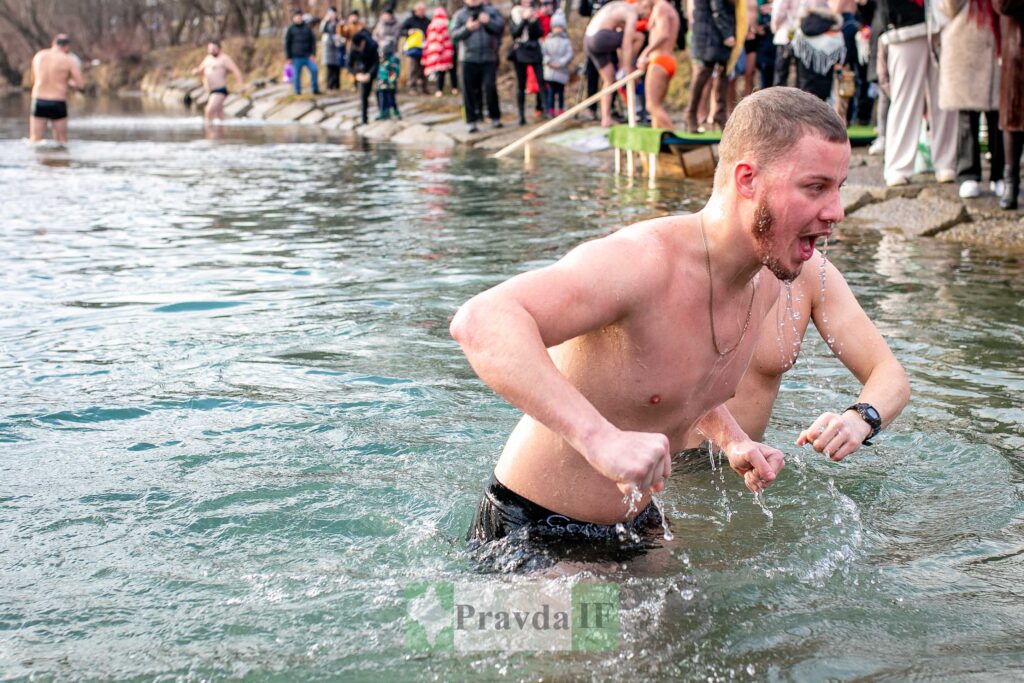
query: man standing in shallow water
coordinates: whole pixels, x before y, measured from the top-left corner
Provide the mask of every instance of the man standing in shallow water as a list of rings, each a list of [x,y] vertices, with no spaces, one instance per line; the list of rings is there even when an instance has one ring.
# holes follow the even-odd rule
[[[223,104],[228,94],[227,83],[228,72],[233,73],[238,81],[239,88],[243,87],[243,77],[241,71],[229,56],[222,52],[220,43],[215,40],[210,40],[207,47],[208,53],[200,65],[193,70],[194,75],[202,74],[204,86],[209,94],[203,117],[208,121],[221,121],[224,116]]]
[[[32,60],[32,72],[33,82],[29,141],[35,143],[44,140],[48,121],[52,124],[54,140],[60,144],[67,144],[68,139],[67,134],[68,118],[66,98],[69,81],[79,90],[84,90],[85,82],[77,59],[70,55],[70,39],[65,33],[56,35],[50,48],[39,51]]]
[[[650,220],[582,245],[551,266],[516,277],[471,299],[456,313],[450,328],[480,378],[525,413],[509,438],[469,531],[471,541],[484,543],[517,534],[589,539],[616,534],[618,529],[649,529],[657,514],[651,510],[650,495],[662,490],[671,470],[671,452],[681,449],[696,428],[723,447],[733,468],[753,492],[769,486],[783,466],[783,454],[744,435],[722,404],[733,396],[758,341],[766,316],[778,300],[781,280],[792,281],[814,254],[814,243],[844,217],[838,191],[847,176],[850,148],[845,126],[825,103],[793,88],[771,88],[752,95],[741,103],[723,134],[712,196],[699,214]],[[637,514],[623,497],[635,490],[642,494]]]

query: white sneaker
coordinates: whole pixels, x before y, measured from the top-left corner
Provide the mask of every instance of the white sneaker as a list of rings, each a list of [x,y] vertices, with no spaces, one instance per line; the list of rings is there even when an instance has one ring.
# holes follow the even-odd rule
[[[889,187],[908,185],[910,182],[910,178],[903,176],[887,176],[885,179],[886,185]]]
[[[990,181],[990,189],[994,195],[1001,198],[1005,191],[1005,184],[1003,180],[996,181]]]
[[[955,181],[956,177],[956,172],[953,170],[947,169],[935,170],[936,183],[951,183]]]
[[[959,196],[962,198],[978,198],[981,194],[981,188],[978,181],[971,180],[967,180],[960,184],[959,191]]]
[[[877,137],[871,144],[868,149],[868,155],[879,155],[884,153],[885,143],[885,137]]]

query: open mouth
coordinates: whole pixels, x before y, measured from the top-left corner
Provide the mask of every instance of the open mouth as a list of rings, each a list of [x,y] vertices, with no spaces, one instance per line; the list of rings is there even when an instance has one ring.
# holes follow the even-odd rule
[[[817,240],[821,237],[828,237],[831,231],[825,231],[799,237],[800,256],[803,261],[809,260],[813,255]]]

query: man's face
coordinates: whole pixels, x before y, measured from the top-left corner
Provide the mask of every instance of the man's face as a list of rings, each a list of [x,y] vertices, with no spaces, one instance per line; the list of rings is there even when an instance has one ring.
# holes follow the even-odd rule
[[[297,13],[293,15],[293,24],[299,25],[303,23],[302,13]]]
[[[474,8],[480,6],[481,2],[481,0],[465,0],[465,4],[467,7]]]
[[[812,134],[802,136],[788,154],[763,170],[764,180],[756,195],[751,228],[760,261],[780,280],[791,281],[798,276],[803,264],[813,256],[816,241],[829,235],[834,224],[842,220],[844,213],[839,195],[839,188],[846,180],[850,154],[849,144],[828,142]]]
[[[426,14],[426,5],[421,3],[417,3],[414,8],[414,12],[417,17],[424,17]]]
[[[651,11],[652,4],[651,0],[640,0],[635,6],[639,17],[644,18],[648,17]]]
[[[215,57],[220,54],[220,48],[217,44],[209,43],[208,46],[208,55]]]

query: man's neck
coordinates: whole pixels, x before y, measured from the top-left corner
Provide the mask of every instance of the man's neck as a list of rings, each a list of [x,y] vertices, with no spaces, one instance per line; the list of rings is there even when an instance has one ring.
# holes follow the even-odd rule
[[[716,282],[729,289],[736,290],[745,288],[751,280],[763,267],[753,245],[753,239],[746,227],[742,218],[734,208],[727,208],[727,204],[734,204],[713,198],[701,212],[708,253],[711,263],[713,276]]]

